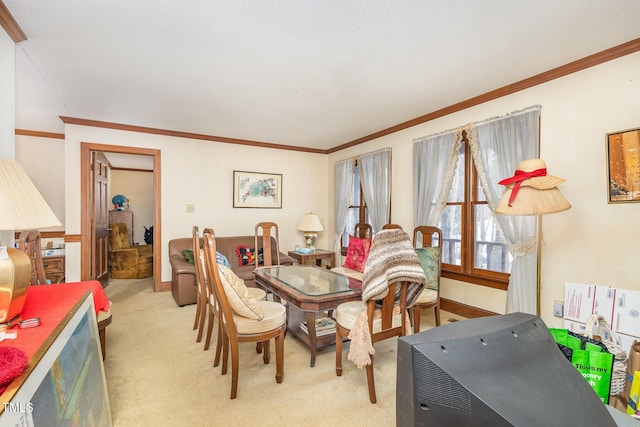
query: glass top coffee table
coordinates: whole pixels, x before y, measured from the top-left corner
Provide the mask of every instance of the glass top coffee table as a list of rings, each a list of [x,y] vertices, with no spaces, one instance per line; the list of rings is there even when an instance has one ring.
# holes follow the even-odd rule
[[[311,368],[315,365],[316,353],[318,349],[335,344],[335,328],[331,329],[331,320],[323,321],[319,319],[329,318],[332,311],[341,303],[361,299],[362,289],[362,284],[359,280],[335,273],[329,270],[309,265],[259,267],[254,272],[256,282],[265,289],[272,292],[278,298],[287,302],[287,328],[292,334],[308,344],[311,350]],[[322,323],[321,327],[329,327],[322,330],[316,330],[316,318]]]

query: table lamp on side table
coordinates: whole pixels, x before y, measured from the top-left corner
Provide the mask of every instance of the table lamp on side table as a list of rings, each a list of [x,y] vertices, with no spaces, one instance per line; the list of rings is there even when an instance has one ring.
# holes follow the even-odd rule
[[[316,249],[315,244],[318,235],[317,232],[319,231],[323,231],[323,227],[317,215],[312,213],[308,213],[303,216],[301,221],[298,226],[298,230],[303,231],[306,243],[306,247],[315,252]]]
[[[59,226],[61,224],[24,170],[17,161],[0,159],[0,230],[11,231]],[[0,247],[0,326],[11,327],[20,320],[20,314],[23,308],[31,275],[31,260],[27,254],[10,246],[5,242],[1,242],[8,245]]]

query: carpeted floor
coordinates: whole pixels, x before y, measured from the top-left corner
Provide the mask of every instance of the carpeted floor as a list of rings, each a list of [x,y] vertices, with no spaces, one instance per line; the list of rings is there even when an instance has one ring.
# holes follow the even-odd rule
[[[309,367],[309,348],[289,333],[285,341],[285,374],[283,384],[275,383],[275,359],[272,353],[272,363],[265,366],[253,343],[241,343],[240,367],[237,399],[229,400],[231,380],[230,372],[222,377],[219,367],[213,368],[215,337],[209,351],[203,351],[203,343],[196,343],[196,331],[192,330],[196,305],[178,307],[169,292],[154,293],[150,279],[137,280],[111,280],[105,291],[112,302],[113,323],[107,328],[107,344],[105,368],[114,427],[147,426],[185,426],[250,425],[273,426],[289,425],[304,426],[395,426],[396,339],[376,344],[375,375],[378,404],[369,403],[365,371],[358,369],[346,359],[347,343],[345,347],[343,376],[335,375],[335,346],[319,351],[315,367]],[[433,326],[433,314],[425,311],[422,316],[422,330]],[[459,320],[457,316],[442,312],[442,322]]]

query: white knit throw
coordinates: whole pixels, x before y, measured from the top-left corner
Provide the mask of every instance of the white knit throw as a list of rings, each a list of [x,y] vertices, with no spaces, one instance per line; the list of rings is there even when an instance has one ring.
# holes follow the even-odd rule
[[[380,230],[374,237],[364,269],[362,299],[365,304],[371,299],[378,300],[383,299],[387,294],[390,283],[409,282],[407,290],[407,308],[414,304],[425,284],[426,279],[421,265],[407,233],[399,229]],[[351,341],[348,358],[361,368],[371,363],[370,355],[374,354],[370,332],[368,328],[366,311],[358,316],[349,335]],[[399,301],[400,289],[399,285],[396,289],[395,299]],[[406,328],[409,334],[411,328]]]

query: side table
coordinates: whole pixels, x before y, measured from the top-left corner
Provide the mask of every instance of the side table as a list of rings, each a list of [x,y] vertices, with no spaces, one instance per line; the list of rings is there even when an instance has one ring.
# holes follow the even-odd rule
[[[324,259],[327,263],[326,268],[335,268],[335,254],[333,251],[329,251],[320,249],[316,249],[315,251],[307,254],[300,253],[296,251],[289,251],[288,255],[298,261],[299,264],[304,265],[312,265],[321,266]]]

